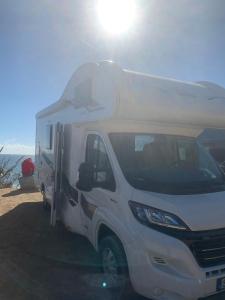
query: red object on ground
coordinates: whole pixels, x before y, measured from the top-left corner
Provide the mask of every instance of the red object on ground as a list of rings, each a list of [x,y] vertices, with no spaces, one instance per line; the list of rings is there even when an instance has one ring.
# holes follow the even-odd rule
[[[34,172],[35,168],[35,166],[31,158],[27,158],[29,159],[25,159],[22,163],[22,173],[24,177],[28,176],[32,176]]]

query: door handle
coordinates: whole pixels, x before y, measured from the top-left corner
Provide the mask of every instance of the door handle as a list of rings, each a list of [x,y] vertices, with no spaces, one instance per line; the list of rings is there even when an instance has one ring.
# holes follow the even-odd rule
[[[118,201],[112,198],[110,198],[110,201],[117,204],[118,202]]]

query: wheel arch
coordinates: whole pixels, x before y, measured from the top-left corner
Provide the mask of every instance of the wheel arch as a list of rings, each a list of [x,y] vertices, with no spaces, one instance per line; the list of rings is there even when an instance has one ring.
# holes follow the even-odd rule
[[[119,241],[123,247],[123,248],[126,254],[126,252],[125,247],[123,241],[120,237],[119,234],[116,233],[115,230],[114,230],[104,223],[100,223],[97,230],[96,238],[96,242],[95,247],[98,252],[100,240],[107,236],[109,236],[111,235],[116,237]]]

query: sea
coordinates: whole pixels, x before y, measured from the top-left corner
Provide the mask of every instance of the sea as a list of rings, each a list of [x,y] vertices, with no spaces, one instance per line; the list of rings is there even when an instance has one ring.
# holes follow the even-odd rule
[[[31,158],[34,162],[35,156],[33,155],[23,155],[5,154],[0,154],[0,167],[2,166],[3,162],[7,162],[7,169],[15,166],[15,168],[13,168],[12,175],[17,174],[23,175],[22,174],[21,168],[21,164],[25,158]],[[19,183],[20,182],[16,181],[13,183],[13,187],[15,188],[19,187]]]

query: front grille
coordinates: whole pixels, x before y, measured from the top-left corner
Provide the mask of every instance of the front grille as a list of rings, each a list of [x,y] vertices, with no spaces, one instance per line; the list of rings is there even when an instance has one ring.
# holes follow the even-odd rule
[[[191,243],[190,248],[192,251],[198,263],[201,267],[209,267],[218,265],[225,264],[225,236],[217,238],[211,238],[204,240],[197,241],[193,241],[193,243]]]

